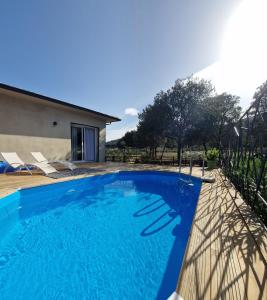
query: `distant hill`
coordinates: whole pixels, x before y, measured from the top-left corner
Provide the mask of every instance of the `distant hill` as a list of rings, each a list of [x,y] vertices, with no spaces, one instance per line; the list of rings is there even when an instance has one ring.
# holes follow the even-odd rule
[[[116,139],[114,140],[113,140],[106,142],[106,147],[116,147],[118,142],[122,139]]]

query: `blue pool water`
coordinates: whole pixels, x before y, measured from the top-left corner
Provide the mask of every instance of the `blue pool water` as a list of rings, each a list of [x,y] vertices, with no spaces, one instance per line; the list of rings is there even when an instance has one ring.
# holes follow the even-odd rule
[[[19,191],[0,200],[0,298],[4,300],[35,299],[125,299],[134,300],[143,299],[156,300],[166,299],[175,289],[201,186],[201,181],[195,178],[168,172],[119,172]]]

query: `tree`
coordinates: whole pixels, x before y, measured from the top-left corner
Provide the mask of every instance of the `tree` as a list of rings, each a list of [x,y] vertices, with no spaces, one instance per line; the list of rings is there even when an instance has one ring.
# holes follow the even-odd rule
[[[251,132],[254,136],[254,138],[261,139],[262,141],[261,140],[262,147],[267,147],[267,81],[265,81],[262,85],[258,87],[254,95],[254,101],[251,108],[249,122],[250,120],[253,124]],[[254,114],[254,120],[252,117]]]
[[[169,128],[169,124],[171,115],[170,108],[168,104],[168,94],[162,91],[155,96],[153,104],[146,107],[139,116],[139,122],[137,128],[137,138],[141,146],[149,148],[149,154],[152,159],[156,158],[157,154],[157,148],[165,142],[165,137]]]
[[[177,145],[177,157],[179,162],[182,146],[186,136],[190,135],[190,131],[194,128],[193,123],[194,125],[197,113],[197,108],[199,103],[209,96],[210,96],[214,89],[212,85],[209,81],[196,79],[196,78],[191,77],[183,80],[180,79],[176,81],[174,86],[168,91],[168,101],[171,112],[171,132],[172,136],[176,139]]]
[[[258,87],[253,97],[254,99],[254,104],[253,102],[254,107],[259,101],[259,110],[263,117],[265,122],[267,123],[267,87],[267,81],[265,81],[262,85]]]
[[[123,150],[125,150],[125,145],[126,147],[125,143],[123,139],[119,139],[117,142],[117,145],[116,145],[118,149]]]
[[[138,148],[137,137],[137,131],[135,130],[130,131],[126,132],[123,138],[122,139],[125,143],[126,147],[134,147]]]
[[[207,144],[213,147],[221,148],[222,144],[227,145],[230,135],[234,135],[233,128],[234,124],[239,120],[241,112],[241,108],[239,105],[239,97],[230,94],[225,93],[218,95],[213,97],[209,97],[200,102],[198,106],[198,113],[195,120],[194,128],[191,134],[195,140],[195,142],[203,145],[206,152],[207,150]]]

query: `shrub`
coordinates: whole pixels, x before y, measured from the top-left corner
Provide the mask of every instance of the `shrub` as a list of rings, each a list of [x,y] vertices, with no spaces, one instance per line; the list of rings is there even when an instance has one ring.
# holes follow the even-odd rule
[[[213,149],[209,149],[207,152],[206,156],[207,160],[217,160],[219,156],[219,150],[216,148],[212,148]]]

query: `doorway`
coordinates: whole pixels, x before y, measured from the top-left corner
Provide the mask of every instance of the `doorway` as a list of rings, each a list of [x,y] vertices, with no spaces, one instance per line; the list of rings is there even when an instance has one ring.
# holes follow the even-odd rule
[[[72,124],[71,127],[71,143],[72,161],[97,161],[98,159],[98,128],[82,125],[76,124]]]

